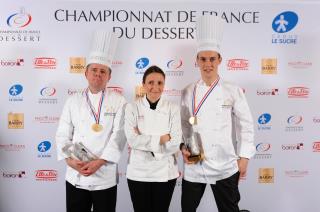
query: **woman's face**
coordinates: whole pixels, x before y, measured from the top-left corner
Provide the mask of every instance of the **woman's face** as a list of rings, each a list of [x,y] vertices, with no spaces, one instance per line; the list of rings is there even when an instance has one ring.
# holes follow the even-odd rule
[[[164,88],[165,83],[165,79],[163,75],[159,73],[150,73],[146,78],[144,84],[143,82],[143,86],[146,92],[146,94],[149,100],[155,102],[153,101],[157,101],[160,98]]]

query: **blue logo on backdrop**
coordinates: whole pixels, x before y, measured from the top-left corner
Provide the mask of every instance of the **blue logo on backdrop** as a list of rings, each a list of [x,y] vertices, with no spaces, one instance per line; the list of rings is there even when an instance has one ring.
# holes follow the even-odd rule
[[[286,11],[279,14],[273,19],[272,23],[272,27],[273,31],[277,34],[272,34],[272,44],[297,44],[298,39],[297,41],[298,36],[297,35],[288,33],[289,32],[295,28],[298,22],[298,15],[294,12],[290,11]]]
[[[9,93],[11,96],[16,96],[22,93],[23,89],[22,85],[18,84],[15,85],[14,84],[11,88],[10,86]]]
[[[19,84],[16,84],[10,87],[8,93],[9,91],[9,101],[14,102],[18,102],[23,101],[23,96],[21,94],[23,90],[23,86]]]
[[[258,130],[271,130],[271,125],[269,123],[271,120],[271,115],[269,113],[265,113],[261,115],[260,115],[257,121],[258,121]]]
[[[290,31],[297,25],[298,21],[298,15],[295,13],[291,11],[287,11],[281,13],[275,17],[272,23],[272,27],[275,32],[278,33],[285,33]]]
[[[258,123],[263,125],[269,123],[271,119],[271,115],[267,113],[263,113],[265,114],[260,115],[258,119]]]
[[[51,153],[49,151],[51,147],[51,143],[48,141],[42,141],[42,143],[41,141],[37,147],[38,151],[38,158],[49,158],[51,157]]]
[[[42,141],[38,146],[38,151],[42,153],[47,152],[51,147],[51,143],[48,141]]]
[[[136,64],[136,68],[141,69],[139,70],[143,69],[149,65],[149,59],[147,58],[141,58],[137,60]]]

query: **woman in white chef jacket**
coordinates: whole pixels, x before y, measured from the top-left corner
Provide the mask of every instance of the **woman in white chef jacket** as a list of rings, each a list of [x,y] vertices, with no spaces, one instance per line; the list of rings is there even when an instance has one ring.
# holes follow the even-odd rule
[[[151,66],[145,71],[142,82],[146,95],[132,103],[127,105],[125,113],[125,132],[130,150],[127,171],[128,184],[133,206],[135,212],[157,211],[162,212],[168,211],[176,182],[179,175],[176,158],[176,155],[179,150],[182,135],[181,130],[180,111],[178,106],[166,100],[161,97],[165,83],[165,74],[158,66]]]

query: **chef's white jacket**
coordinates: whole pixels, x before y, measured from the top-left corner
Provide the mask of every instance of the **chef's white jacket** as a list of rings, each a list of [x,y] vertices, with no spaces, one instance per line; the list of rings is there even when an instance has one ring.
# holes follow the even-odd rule
[[[183,137],[185,139],[190,138],[194,132],[198,132],[201,138],[205,159],[204,161],[189,165],[184,163],[184,179],[191,182],[195,182],[215,184],[217,180],[228,178],[238,171],[237,159],[240,157],[250,158],[255,154],[254,133],[252,116],[242,89],[230,83],[220,79],[217,85],[208,97],[200,109],[197,115],[197,125],[191,125],[188,120],[192,115],[192,107],[193,89],[197,83],[196,96],[196,107],[209,88],[202,79],[189,85],[182,91],[181,108],[181,114]]]
[[[83,176],[71,167],[67,166],[66,176],[66,180],[74,186],[88,190],[97,190],[106,189],[114,186],[118,183],[117,168],[117,163],[120,159],[121,153],[126,142],[123,128],[125,101],[124,97],[112,90],[106,89],[103,103],[101,109],[100,123],[103,127],[103,130],[99,132],[94,132],[91,127],[95,122],[94,116],[91,111],[90,107],[87,102],[85,92],[77,94],[69,98],[65,103],[56,134],[56,143],[58,160],[62,160],[71,157],[61,150],[68,144],[77,142],[81,142],[95,155],[99,158],[108,161],[95,173],[90,176]],[[89,90],[89,96],[97,112],[98,102],[92,99],[93,93],[92,95]]]
[[[127,104],[125,112],[125,132],[129,146],[131,149],[129,156],[127,170],[127,178],[131,180],[150,182],[164,182],[179,177],[176,154],[179,150],[179,146],[182,138],[181,125],[180,111],[178,106],[162,98],[159,101],[155,110],[150,109],[149,101],[144,97],[137,100],[133,103]],[[170,134],[171,139],[163,145],[160,145],[160,136],[165,134]],[[138,135],[134,130],[136,126],[142,135]]]

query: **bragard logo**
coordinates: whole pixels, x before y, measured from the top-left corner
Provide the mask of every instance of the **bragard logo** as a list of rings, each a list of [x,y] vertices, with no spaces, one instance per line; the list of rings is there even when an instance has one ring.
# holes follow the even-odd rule
[[[69,88],[67,92],[69,93],[67,94],[71,96],[77,94],[82,94],[85,90],[81,88],[78,89],[74,88]]]
[[[249,61],[245,59],[231,59],[227,61],[227,69],[230,70],[248,70],[249,66]]]
[[[25,178],[26,172],[24,171],[20,171],[16,172],[3,172],[3,178]]]
[[[276,89],[261,89],[257,90],[257,95],[260,96],[274,96],[279,94],[279,89],[275,88]]]
[[[298,143],[296,144],[283,144],[282,146],[282,150],[287,151],[303,150],[304,150],[304,144],[302,143]]]
[[[308,98],[309,96],[309,88],[305,87],[292,87],[288,88],[288,97],[291,98]]]
[[[8,66],[12,66],[10,67],[15,66],[23,66],[24,64],[24,59],[20,58],[19,58],[15,60],[14,59],[12,60],[5,60],[3,59],[0,61],[0,65],[3,66],[7,67]]]

